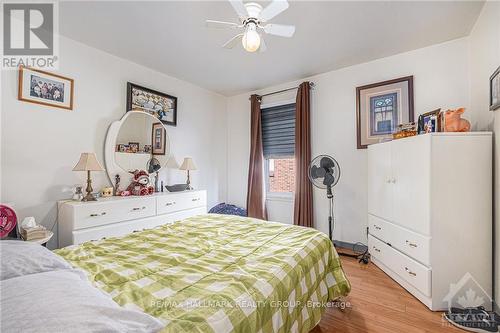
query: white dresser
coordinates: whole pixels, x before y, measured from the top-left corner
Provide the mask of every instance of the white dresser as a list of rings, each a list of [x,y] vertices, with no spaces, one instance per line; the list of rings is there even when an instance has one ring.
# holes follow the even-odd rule
[[[369,227],[368,246],[374,263],[432,310],[446,310],[448,305],[444,300],[452,283],[457,283],[466,273],[470,273],[487,293],[491,295],[492,281],[492,137],[490,132],[467,133],[433,133],[368,146],[368,219]]]
[[[197,215],[207,213],[206,191],[186,191],[173,193],[159,193],[149,196],[137,196],[101,198],[94,202],[62,201],[58,203],[58,227],[59,247],[82,243],[87,241],[100,239],[106,237],[119,236],[147,228],[152,228],[167,223]]]

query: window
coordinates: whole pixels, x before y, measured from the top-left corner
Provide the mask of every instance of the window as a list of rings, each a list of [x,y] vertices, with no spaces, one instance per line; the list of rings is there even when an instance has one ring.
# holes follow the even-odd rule
[[[262,109],[262,125],[263,147],[266,170],[266,183],[267,191],[271,193],[290,193],[294,192],[295,186],[295,160],[294,156],[295,150],[295,103],[282,105]]]

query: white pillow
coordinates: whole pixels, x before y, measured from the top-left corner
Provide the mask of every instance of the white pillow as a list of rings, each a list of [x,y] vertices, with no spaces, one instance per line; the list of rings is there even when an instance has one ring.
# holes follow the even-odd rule
[[[0,281],[24,275],[37,273],[61,269],[71,269],[71,265],[62,258],[44,247],[38,244],[30,242],[10,240],[0,241]]]
[[[163,328],[163,323],[151,316],[141,312],[126,309],[121,307],[110,298],[82,278],[78,270],[59,270],[55,271],[27,275],[0,281],[0,292],[2,296],[0,302],[0,313],[2,332],[69,332],[73,333],[84,332],[104,332],[108,333],[119,332],[157,332]]]

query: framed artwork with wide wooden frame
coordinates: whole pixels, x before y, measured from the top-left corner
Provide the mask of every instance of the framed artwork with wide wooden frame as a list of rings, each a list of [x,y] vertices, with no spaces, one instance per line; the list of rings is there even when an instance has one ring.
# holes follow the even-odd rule
[[[152,154],[155,155],[165,155],[165,151],[166,143],[165,145],[166,132],[164,126],[159,121],[158,123],[154,123],[152,127]]]
[[[177,97],[173,96],[129,82],[127,82],[127,104],[126,102],[127,111],[139,111],[151,114],[164,124],[173,126],[177,126]]]
[[[399,124],[414,122],[413,80],[413,76],[408,76],[390,80],[361,86],[356,88],[356,114],[357,136],[357,149],[365,149],[368,145],[392,139],[392,134],[396,129]]]
[[[73,108],[74,80],[63,76],[40,70],[22,66],[20,65],[18,75],[19,75],[18,100],[42,105],[72,110]]]
[[[490,93],[489,108],[492,112],[493,111],[497,109],[500,108],[500,68],[499,66],[491,76],[489,82],[490,80]]]

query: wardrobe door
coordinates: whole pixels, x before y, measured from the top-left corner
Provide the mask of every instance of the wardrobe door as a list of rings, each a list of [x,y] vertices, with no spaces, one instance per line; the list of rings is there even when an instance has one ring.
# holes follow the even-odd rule
[[[387,220],[392,221],[393,217],[393,187],[391,183],[392,176],[391,159],[391,150],[392,142],[388,142],[368,146],[368,213]]]
[[[431,149],[431,135],[423,135],[414,137],[392,141],[392,159],[393,177],[390,181],[394,188],[394,222],[404,227],[425,235],[430,235],[430,181]]]

